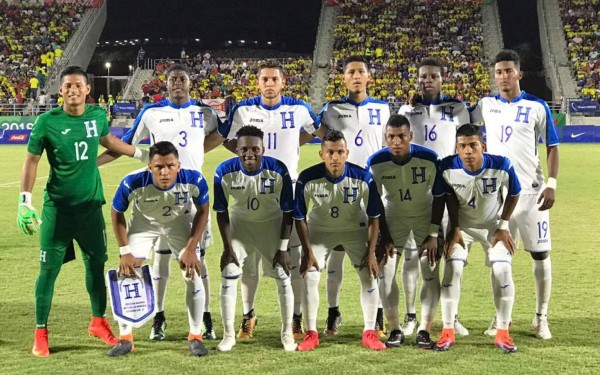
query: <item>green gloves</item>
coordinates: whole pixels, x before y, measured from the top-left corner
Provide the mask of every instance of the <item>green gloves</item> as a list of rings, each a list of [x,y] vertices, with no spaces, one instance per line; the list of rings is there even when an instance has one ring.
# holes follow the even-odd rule
[[[17,218],[17,224],[20,229],[26,234],[31,235],[37,232],[38,228],[41,223],[41,219],[39,215],[31,203],[32,198],[32,194],[29,192],[22,192],[19,196],[19,200]]]

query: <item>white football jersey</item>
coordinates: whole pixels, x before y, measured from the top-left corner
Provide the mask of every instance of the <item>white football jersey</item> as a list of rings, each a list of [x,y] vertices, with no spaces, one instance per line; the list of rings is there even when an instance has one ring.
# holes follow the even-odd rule
[[[191,221],[196,211],[195,205],[203,205],[209,201],[209,195],[207,182],[200,172],[193,170],[181,169],[178,173],[175,183],[172,187],[164,191],[154,185],[152,173],[147,170],[127,175],[120,184],[115,194],[112,205],[117,212],[125,212],[132,204],[132,220],[143,220],[153,223],[166,224],[179,218],[184,215],[188,215]]]
[[[476,172],[470,172],[464,169],[462,161],[458,155],[448,156],[442,160],[440,169],[444,180],[447,193],[456,195],[459,203],[459,224],[461,228],[488,228],[496,223],[503,205],[504,190],[511,196],[519,195],[521,187],[514,169],[509,159],[503,156],[484,154],[482,168]]]
[[[378,188],[386,214],[386,218],[390,221],[397,217],[431,217],[433,196],[441,196],[445,194],[444,186],[438,170],[438,157],[435,152],[422,146],[411,144],[409,158],[400,164],[394,161],[388,148],[383,149],[374,154],[368,161],[368,167]]]
[[[338,232],[364,230],[368,228],[368,217],[378,217],[381,213],[381,203],[376,186],[369,172],[359,166],[346,162],[344,173],[338,178],[333,180],[326,176],[325,164],[321,163],[313,166],[301,172],[296,183],[294,211],[294,219],[301,220],[306,218],[309,226],[321,231],[332,232]],[[361,209],[361,203],[366,207],[366,211]],[[312,201],[312,206],[308,214],[308,209]]]
[[[347,96],[335,101],[330,101],[324,106],[319,115],[319,123],[328,127],[329,129],[341,131],[344,135],[349,153],[348,162],[365,167],[369,157],[376,152],[382,149],[385,142],[385,126],[390,116],[389,104],[384,101],[378,100],[368,97],[360,103],[356,103]]]
[[[448,96],[442,95],[439,100],[429,101],[424,100],[417,102],[415,106],[405,105],[401,106],[398,113],[407,117],[410,123],[413,134],[413,143],[424,146],[434,151],[442,158],[456,153],[456,129],[462,125],[470,122],[468,109],[464,103]]]
[[[300,151],[299,139],[301,128],[312,135],[319,127],[316,117],[306,102],[294,98],[282,96],[280,103],[274,106],[263,105],[261,95],[240,102],[232,109],[226,123],[226,131],[220,133],[229,140],[234,139],[241,126],[250,125],[256,126],[264,132],[263,142],[265,149],[265,155],[273,157],[283,162],[288,169],[292,180],[296,180]]]
[[[223,162],[217,167],[214,178],[214,200],[213,209],[218,212],[228,212],[233,216],[245,221],[258,222],[272,221],[273,219],[281,216],[281,212],[293,212],[293,191],[292,182],[287,169],[283,162],[264,155],[259,169],[252,174],[248,174],[243,168],[242,164],[238,157],[232,158]]]
[[[546,103],[542,100],[522,90],[520,95],[511,102],[498,95],[482,98],[471,110],[471,118],[473,122],[481,122],[485,123],[487,149],[490,153],[506,156],[512,161],[523,188],[523,194],[537,194],[544,183],[544,176],[540,161],[537,147],[539,138],[548,146],[554,146],[559,144],[558,138],[551,113]]]
[[[122,140],[130,144],[137,144],[146,136],[150,136],[150,145],[162,141],[169,141],[177,147],[182,168],[191,169],[201,171],[204,159],[204,138],[214,130],[224,131],[224,127],[216,112],[210,106],[191,100],[185,104],[180,106],[166,99],[146,107],[138,115],[131,129],[123,136]]]

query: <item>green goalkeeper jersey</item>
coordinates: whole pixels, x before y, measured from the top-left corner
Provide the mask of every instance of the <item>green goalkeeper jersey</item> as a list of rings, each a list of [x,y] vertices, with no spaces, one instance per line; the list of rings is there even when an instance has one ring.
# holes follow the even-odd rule
[[[35,155],[40,155],[46,151],[50,169],[49,177],[45,188],[44,205],[69,208],[87,204],[101,205],[105,203],[102,185],[97,163],[97,157],[100,138],[109,134],[108,124],[105,111],[97,106],[87,105],[82,116],[72,116],[67,114],[61,106],[39,116],[36,121],[32,130],[28,145],[28,152]]]

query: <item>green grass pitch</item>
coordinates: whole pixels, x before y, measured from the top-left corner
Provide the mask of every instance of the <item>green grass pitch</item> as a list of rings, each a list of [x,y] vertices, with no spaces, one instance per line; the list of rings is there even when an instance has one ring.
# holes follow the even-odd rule
[[[553,373],[600,373],[600,346],[596,340],[600,331],[600,295],[598,281],[600,239],[597,235],[600,200],[596,192],[600,183],[600,145],[560,145],[561,158],[557,202],[551,213],[553,248],[552,255],[554,280],[549,319],[553,340],[542,341],[535,338],[530,326],[535,306],[531,257],[519,249],[513,261],[516,295],[511,333],[520,351],[513,355],[503,355],[493,345],[493,339],[482,334],[494,313],[488,270],[484,265],[480,246],[474,247],[465,271],[460,309],[461,320],[471,333],[470,337],[460,338],[450,352],[444,353],[418,350],[411,336],[403,347],[383,352],[372,352],[360,346],[362,326],[358,280],[347,260],[340,306],[344,319],[341,334],[334,338],[321,338],[321,345],[312,353],[284,353],[279,342],[279,316],[275,283],[262,277],[255,309],[259,318],[255,338],[248,342],[238,342],[231,353],[218,353],[215,348],[218,341],[206,342],[210,352],[206,358],[190,357],[186,346],[187,322],[181,277],[174,262],[167,296],[166,313],[169,323],[166,341],[158,343],[148,341],[149,325],[134,331],[136,350],[125,358],[107,358],[107,348],[97,339],[88,337],[87,332],[91,312],[85,288],[82,262],[76,261],[65,265],[57,282],[49,324],[51,356],[45,359],[34,358],[30,353],[34,328],[33,289],[38,270],[38,237],[22,235],[15,222],[20,173],[25,153],[25,146],[0,146],[0,225],[2,229],[0,248],[0,374],[66,374],[77,373],[178,374],[194,372],[208,374],[241,373],[247,374],[374,373],[542,374]],[[216,223],[213,219],[214,245],[209,248],[207,256],[211,280],[211,307],[218,336],[222,334],[219,303],[219,263],[221,244]],[[120,180],[128,172],[143,165],[126,157],[101,168],[106,198],[110,202]],[[221,147],[207,155],[205,173],[212,189],[212,176],[217,163],[233,155]],[[34,192],[34,205],[40,210],[48,168],[45,156],[40,166]],[[118,250],[109,223],[109,203],[105,207],[110,258],[106,268],[117,268]],[[318,146],[303,146],[300,169],[318,162]],[[327,311],[324,275],[321,282],[321,305],[319,313],[319,331],[323,329]],[[434,332],[441,330],[439,309]],[[238,319],[241,315],[241,301],[238,293]],[[402,300],[400,314],[405,313]],[[112,322],[110,307],[107,313]]]

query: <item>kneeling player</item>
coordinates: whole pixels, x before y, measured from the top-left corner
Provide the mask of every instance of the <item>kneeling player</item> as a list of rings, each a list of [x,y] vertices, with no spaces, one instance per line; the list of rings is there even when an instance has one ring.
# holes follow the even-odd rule
[[[434,320],[440,293],[438,262],[437,238],[445,204],[443,181],[438,171],[438,161],[436,152],[422,146],[411,144],[412,134],[409,120],[404,115],[392,115],[386,124],[385,135],[388,147],[377,152],[369,158],[368,166],[381,195],[385,211],[380,220],[381,239],[378,248],[378,259],[382,260],[379,280],[380,296],[391,332],[386,343],[387,347],[396,347],[403,343],[404,337],[400,324],[398,311],[399,293],[396,277],[399,255],[412,232],[417,243],[421,244],[420,255],[420,263],[423,280],[421,291],[422,316],[416,340],[420,348],[429,349],[433,346],[429,333]]]
[[[216,348],[221,351],[230,351],[235,344],[234,320],[236,305],[238,279],[246,272],[255,272],[257,259],[260,255],[266,264],[271,264],[272,268],[265,267],[267,273],[274,278],[277,284],[282,323],[281,340],[285,351],[294,351],[297,347],[292,330],[292,319],[294,298],[291,286],[289,254],[287,250],[292,224],[293,198],[292,182],[285,164],[275,158],[264,156],[263,131],[253,126],[244,126],[237,133],[236,158],[229,159],[217,167],[214,179],[215,202],[213,207],[217,214],[217,220],[224,247],[221,259],[222,284],[220,297],[224,329],[223,339]]]
[[[449,156],[442,160],[440,169],[447,188],[447,203],[451,226],[444,249],[446,262],[441,293],[443,329],[441,337],[433,349],[446,352],[455,342],[454,321],[460,297],[461,278],[471,244],[479,241],[486,250],[486,264],[492,268],[492,284],[497,320],[497,332],[495,338],[495,345],[507,354],[518,350],[509,335],[508,329],[511,318],[515,290],[512,275],[511,263],[515,245],[508,228],[508,222],[518,201],[521,186],[510,161],[505,157],[484,153],[485,147],[481,131],[476,125],[466,124],[457,129],[456,141],[457,155]]]
[[[200,275],[200,262],[196,249],[207,223],[209,210],[208,186],[205,179],[199,172],[180,168],[177,149],[169,142],[158,142],[150,148],[150,158],[148,170],[129,175],[123,179],[114,197],[111,218],[116,238],[120,248],[120,257],[119,273],[128,276],[134,276],[137,270],[150,255],[154,243],[161,238],[168,243],[170,250],[177,256],[186,285],[186,300],[190,329],[188,337],[188,347],[193,356],[205,356],[208,352],[202,342],[201,328],[205,297],[205,292]],[[121,323],[119,343],[108,352],[109,356],[124,356],[133,349],[132,326]],[[127,227],[124,213],[131,203],[132,215]]]
[[[376,350],[385,350],[385,346],[379,339],[374,330],[378,304],[377,265],[375,250],[379,227],[379,218],[381,211],[381,202],[374,182],[370,174],[363,168],[346,162],[349,153],[343,134],[338,131],[329,131],[323,138],[319,154],[324,162],[304,170],[300,175],[296,184],[294,216],[298,233],[303,247],[301,271],[305,279],[305,288],[303,302],[308,329],[303,341],[298,347],[299,351],[313,350],[319,343],[316,321],[319,302],[318,284],[320,279],[320,271],[324,266],[331,251],[335,249],[346,251],[355,267],[361,283],[361,303],[364,319],[363,346]],[[366,214],[361,208],[361,202],[366,208]],[[312,200],[312,206],[309,214],[308,208]]]

